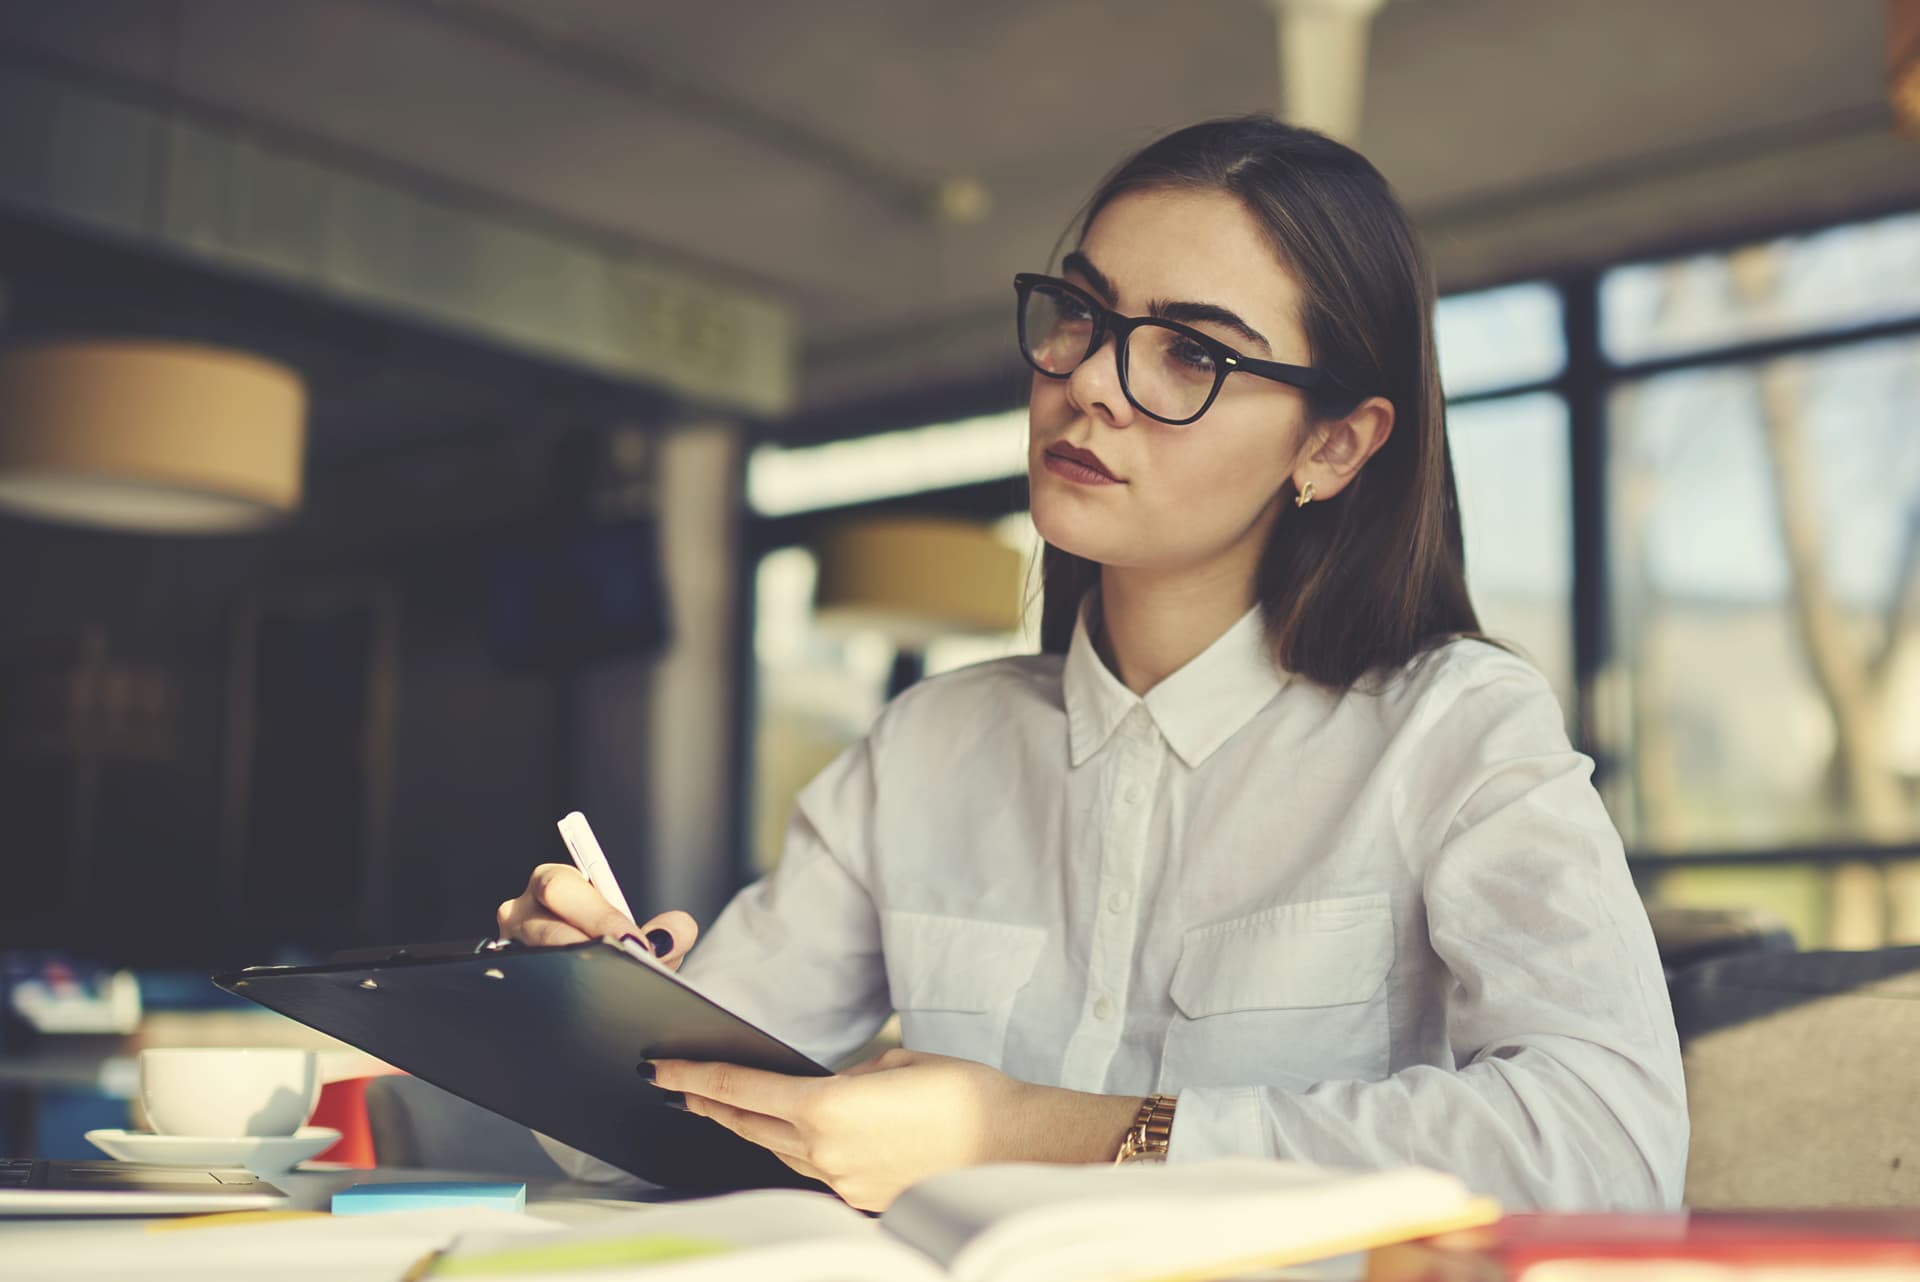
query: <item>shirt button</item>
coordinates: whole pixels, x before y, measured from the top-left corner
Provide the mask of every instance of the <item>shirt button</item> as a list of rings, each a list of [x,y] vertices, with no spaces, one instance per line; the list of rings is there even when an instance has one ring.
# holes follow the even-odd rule
[[[1123,793],[1123,800],[1130,804],[1138,802],[1143,794],[1143,788],[1138,784],[1128,784]]]
[[[1116,890],[1109,895],[1107,902],[1108,911],[1115,914],[1123,913],[1129,906],[1132,900],[1130,894],[1123,890]]]
[[[1102,1021],[1110,1020],[1114,1012],[1114,1005],[1110,997],[1102,996],[1095,1002],[1093,1010],[1096,1018]]]

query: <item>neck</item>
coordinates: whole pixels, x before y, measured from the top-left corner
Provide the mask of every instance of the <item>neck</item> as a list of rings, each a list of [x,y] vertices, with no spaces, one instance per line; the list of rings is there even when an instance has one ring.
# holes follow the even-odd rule
[[[1252,576],[1238,567],[1220,566],[1198,573],[1190,569],[1172,573],[1103,565],[1101,572],[1099,626],[1096,635],[1096,648],[1114,673],[1133,693],[1142,695],[1201,653],[1239,620],[1253,604]]]

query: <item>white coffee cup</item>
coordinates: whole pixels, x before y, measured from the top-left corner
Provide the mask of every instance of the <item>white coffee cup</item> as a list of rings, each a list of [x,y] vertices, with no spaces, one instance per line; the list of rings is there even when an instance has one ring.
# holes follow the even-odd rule
[[[317,1103],[320,1087],[314,1052],[288,1048],[221,1048],[151,1048],[140,1053],[140,1097],[147,1120],[154,1133],[209,1138],[292,1135],[304,1125]]]

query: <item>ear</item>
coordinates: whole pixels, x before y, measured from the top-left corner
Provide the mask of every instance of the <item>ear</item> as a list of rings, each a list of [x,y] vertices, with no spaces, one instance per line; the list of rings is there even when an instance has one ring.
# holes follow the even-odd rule
[[[1293,479],[1297,490],[1302,490],[1310,482],[1314,485],[1314,500],[1330,499],[1347,486],[1365,463],[1385,444],[1391,434],[1396,419],[1393,403],[1376,395],[1364,401],[1350,413],[1315,430],[1312,443],[1294,469]]]

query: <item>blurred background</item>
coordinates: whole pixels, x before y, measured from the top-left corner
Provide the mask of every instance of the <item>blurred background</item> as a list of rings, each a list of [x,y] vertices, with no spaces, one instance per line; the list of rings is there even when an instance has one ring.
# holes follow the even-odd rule
[[[0,917],[16,1057],[43,1054],[48,1001],[108,1038],[205,1002],[205,970],[360,945],[484,934],[535,863],[562,857],[552,821],[586,810],[633,902],[709,914],[775,858],[791,795],[918,674],[1033,646],[1022,448],[1027,377],[1012,344],[1012,272],[1041,269],[1102,171],[1154,135],[1215,114],[1271,109],[1351,140],[1394,182],[1426,237],[1440,285],[1439,339],[1475,598],[1489,630],[1518,644],[1554,682],[1652,904],[1743,912],[1810,949],[1920,941],[1920,5],[1911,0],[811,0],[42,0],[0,0]],[[141,976],[145,1023],[112,988],[119,967]]]

